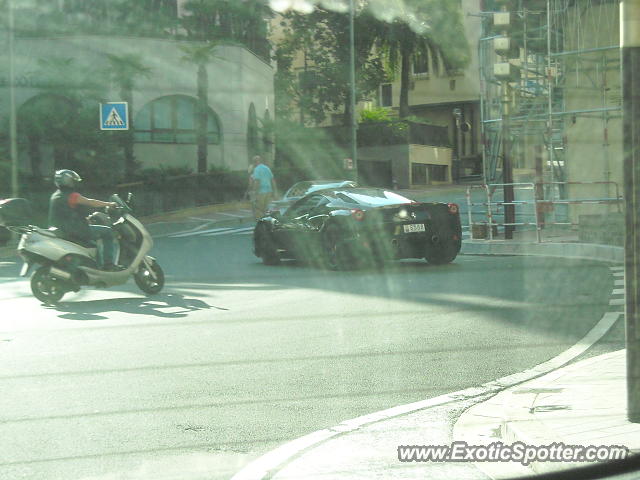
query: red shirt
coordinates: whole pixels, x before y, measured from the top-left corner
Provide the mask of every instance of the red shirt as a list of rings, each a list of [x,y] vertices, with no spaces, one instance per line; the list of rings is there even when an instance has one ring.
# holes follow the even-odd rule
[[[74,208],[76,208],[78,204],[78,201],[81,195],[77,192],[74,192],[68,195],[68,203],[69,207]]]

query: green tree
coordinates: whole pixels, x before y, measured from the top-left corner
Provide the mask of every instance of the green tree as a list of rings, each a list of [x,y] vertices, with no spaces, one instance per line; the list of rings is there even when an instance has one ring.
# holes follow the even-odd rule
[[[207,157],[208,143],[207,132],[208,112],[209,108],[208,101],[208,87],[209,81],[207,67],[208,63],[215,59],[223,59],[215,54],[217,44],[212,42],[183,45],[180,48],[184,54],[182,58],[183,61],[193,64],[197,67],[197,79],[196,83],[197,95],[196,128],[197,158],[197,171],[203,173],[207,171]]]
[[[125,54],[121,55],[107,54],[108,64],[109,62],[108,75],[118,86],[122,101],[127,102],[130,115],[134,108],[133,101],[133,94],[136,80],[141,77],[149,77],[152,71],[149,67],[145,66],[139,56],[132,54]],[[132,118],[129,118],[129,129],[123,132],[119,132],[125,160],[125,173],[127,177],[131,177],[136,169],[134,153],[134,127]]]
[[[267,19],[271,13],[264,0],[188,0],[183,6],[185,13],[181,19],[181,25],[188,39],[219,43],[226,42],[241,44],[268,62],[270,55],[270,45],[268,39],[268,30]]]
[[[286,13],[284,25],[285,33],[284,39],[278,47],[276,58],[284,63],[289,61],[295,51],[303,51],[306,67],[297,80],[292,77],[287,78],[295,84],[289,87],[289,91],[302,110],[316,123],[323,121],[328,111],[342,110],[344,114],[344,123],[348,124],[350,116],[350,84],[349,77],[350,59],[349,20],[348,13],[316,8],[311,14],[292,12]],[[385,78],[385,74],[381,56],[372,49],[377,37],[381,32],[381,25],[366,7],[355,16],[355,57],[357,101],[367,99]],[[281,75],[282,81],[287,77]]]
[[[175,35],[178,18],[175,0],[98,0],[66,0],[62,1],[42,0],[31,0],[22,2],[14,1],[17,33],[32,36],[93,34],[120,34],[142,36],[167,37]]]
[[[449,75],[469,63],[469,50],[462,20],[461,2],[446,0],[407,0],[407,6],[411,8],[412,16],[405,18],[398,18],[384,25],[382,33],[376,40],[377,47],[384,52],[389,66],[392,71],[400,70],[399,117],[404,118],[410,115],[408,95],[410,83],[411,63],[416,55],[424,55],[433,59],[434,63],[438,66],[438,59],[442,58],[443,67]]]
[[[22,105],[18,112],[18,134],[29,155],[33,178],[38,178],[51,174],[42,170],[43,154],[48,150],[43,147],[50,147],[53,154],[54,170],[60,168],[77,168],[83,172],[83,177],[104,183],[111,183],[120,179],[122,156],[116,151],[117,145],[112,134],[98,130],[97,105],[104,100],[107,85],[93,80],[101,77],[88,67],[76,64],[72,59],[63,57],[52,57],[38,60],[38,68],[34,75],[41,80],[40,92]]]

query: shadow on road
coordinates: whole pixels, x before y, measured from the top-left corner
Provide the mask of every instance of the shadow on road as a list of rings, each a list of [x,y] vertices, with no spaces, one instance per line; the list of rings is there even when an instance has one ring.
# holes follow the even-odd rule
[[[57,306],[48,307],[63,313],[59,317],[64,319],[80,321],[106,320],[108,317],[101,315],[107,312],[115,312],[148,315],[164,318],[183,318],[193,311],[215,308],[221,310],[226,310],[225,308],[212,306],[201,300],[192,298],[187,298],[182,295],[173,293],[166,293],[147,298],[114,298],[95,300],[71,302],[60,302]]]
[[[387,262],[380,266],[360,268],[348,271],[333,271],[312,266],[306,262],[284,261],[278,266],[265,266],[252,253],[251,238],[220,237],[214,239],[195,237],[162,240],[156,243],[156,250],[165,270],[171,272],[172,285],[186,295],[199,287],[224,292],[230,290],[262,295],[279,294],[292,289],[291,303],[296,305],[291,314],[281,313],[269,321],[286,322],[300,317],[295,308],[306,308],[297,303],[296,292],[306,295],[305,291],[330,292],[361,305],[362,312],[351,311],[350,316],[361,313],[369,318],[378,317],[375,308],[367,310],[367,301],[380,299],[415,303],[415,315],[439,310],[444,321],[450,315],[468,312],[469,318],[480,315],[492,323],[525,331],[533,331],[559,339],[574,339],[585,334],[609,307],[608,303],[613,281],[607,264],[593,261],[537,257],[495,256],[491,257],[459,256],[452,264],[432,265],[419,258]],[[305,318],[311,321],[315,311],[312,302]],[[234,319],[240,322],[255,322],[252,318]]]

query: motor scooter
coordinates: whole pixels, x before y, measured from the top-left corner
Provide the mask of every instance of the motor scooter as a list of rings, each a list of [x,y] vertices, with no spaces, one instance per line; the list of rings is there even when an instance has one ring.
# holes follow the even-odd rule
[[[118,271],[106,271],[99,268],[97,243],[91,242],[81,243],[64,235],[61,231],[55,228],[44,229],[27,223],[30,209],[26,199],[17,198],[0,201],[0,224],[21,235],[17,249],[20,256],[25,262],[19,276],[26,276],[36,267],[30,282],[32,294],[44,304],[56,304],[68,292],[78,292],[82,286],[105,288],[125,284],[132,275],[136,284],[144,293],[151,295],[159,293],[165,284],[164,272],[154,257],[147,255],[154,244],[151,236],[142,223],[132,215],[130,193],[126,203],[116,193],[109,198],[118,207],[109,207],[106,213],[96,212],[89,217],[91,222],[110,226],[116,233],[118,248],[116,262],[125,268]]]

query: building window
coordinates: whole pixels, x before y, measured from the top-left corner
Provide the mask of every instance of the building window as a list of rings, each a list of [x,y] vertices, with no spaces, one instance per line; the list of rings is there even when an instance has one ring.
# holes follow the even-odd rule
[[[447,181],[447,165],[434,165],[430,164],[428,167],[428,176],[430,182],[434,181],[443,182]]]
[[[427,165],[418,163],[412,163],[411,167],[412,171],[411,172],[411,183],[414,185],[427,185]]]
[[[445,165],[411,163],[411,183],[414,185],[425,185],[430,184],[433,182],[446,182],[447,180],[448,167]]]
[[[416,75],[428,76],[429,72],[429,58],[427,52],[416,52],[413,57],[413,74]]]
[[[197,140],[197,100],[192,97],[180,95],[174,95],[158,98],[146,104],[135,117],[134,128],[134,137],[136,142],[147,143],[166,143],[195,144]],[[207,143],[212,144],[219,144],[221,140],[218,118],[212,109],[207,106]]]
[[[392,107],[392,84],[382,84],[380,91],[380,105],[383,107]]]

